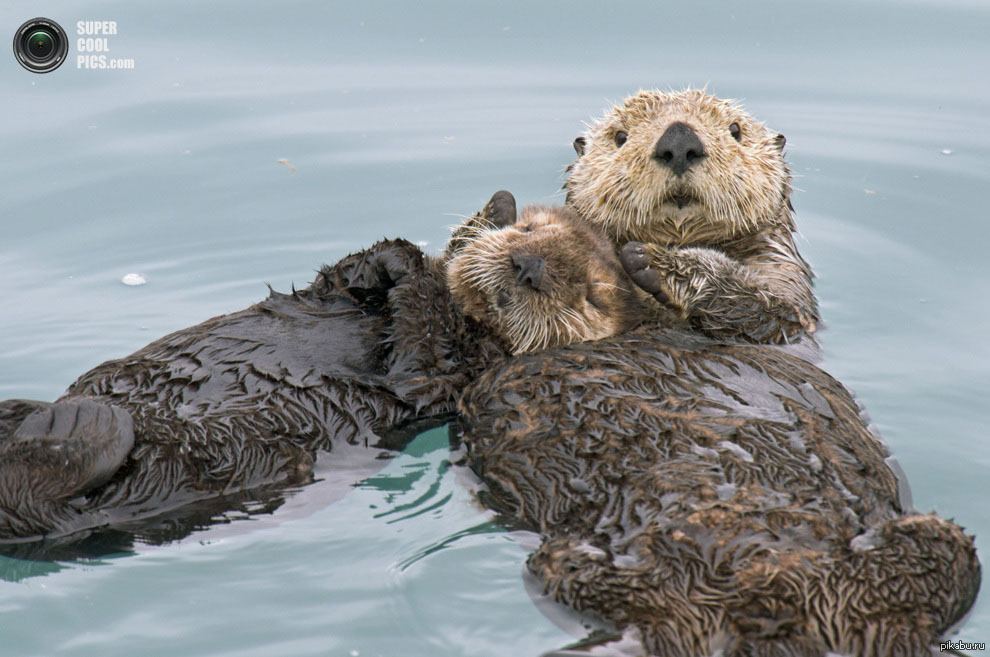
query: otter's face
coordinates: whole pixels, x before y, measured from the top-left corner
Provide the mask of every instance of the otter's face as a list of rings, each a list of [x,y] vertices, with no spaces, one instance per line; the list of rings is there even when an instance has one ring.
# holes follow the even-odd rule
[[[579,156],[571,166],[566,186],[568,205],[589,220],[603,227],[617,243],[632,240],[665,244],[709,244],[757,232],[788,216],[789,173],[782,155],[784,136],[772,133],[737,106],[695,89],[676,93],[642,91],[611,110],[574,143]]]
[[[643,309],[608,240],[567,209],[531,206],[524,209],[515,223],[499,229],[482,230],[476,233],[448,264],[447,277],[453,297],[468,315],[488,324],[511,344],[514,353],[518,353],[611,336],[635,325],[643,317]]]

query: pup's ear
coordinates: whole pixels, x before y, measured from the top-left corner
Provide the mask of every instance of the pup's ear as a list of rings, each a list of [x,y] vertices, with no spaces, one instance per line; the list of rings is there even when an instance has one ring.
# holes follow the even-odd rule
[[[482,212],[482,216],[498,228],[502,228],[514,224],[516,220],[516,202],[513,195],[509,192],[505,190],[500,190],[494,194],[486,205]]]

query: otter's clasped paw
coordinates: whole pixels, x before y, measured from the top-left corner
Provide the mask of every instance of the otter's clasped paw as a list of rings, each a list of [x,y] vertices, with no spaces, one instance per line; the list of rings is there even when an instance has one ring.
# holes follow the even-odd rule
[[[623,246],[620,253],[620,261],[627,274],[638,286],[651,295],[659,302],[663,304],[669,303],[670,299],[662,287],[662,280],[660,274],[656,269],[651,267],[651,261],[645,244],[635,241],[630,241]]]
[[[423,254],[418,248],[404,240],[392,240],[387,248],[382,249],[375,254],[371,262],[379,274],[380,280],[389,288],[400,283],[410,273],[420,273],[423,269]]]
[[[336,290],[360,304],[366,303],[369,299],[379,297],[398,284],[409,274],[423,272],[425,265],[424,256],[419,248],[403,239],[382,240],[368,250],[348,256],[331,268],[326,268],[320,273],[329,289]]]

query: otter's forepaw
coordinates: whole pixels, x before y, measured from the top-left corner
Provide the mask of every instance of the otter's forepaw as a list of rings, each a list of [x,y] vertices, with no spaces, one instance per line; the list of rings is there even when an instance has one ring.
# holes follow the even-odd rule
[[[423,254],[418,248],[404,240],[392,240],[387,247],[377,250],[371,261],[379,274],[380,280],[389,288],[397,284],[410,273],[423,271]]]
[[[347,256],[335,265],[320,272],[327,285],[327,291],[335,290],[351,297],[361,304],[369,298],[377,298],[399,283],[408,274],[422,271],[425,263],[422,251],[414,245],[403,239],[383,240],[367,250]]]
[[[662,278],[659,271],[651,265],[651,258],[646,245],[640,242],[632,241],[626,243],[622,248],[620,254],[620,260],[626,272],[635,283],[646,292],[654,296],[657,301],[666,305],[670,300],[662,285]]]

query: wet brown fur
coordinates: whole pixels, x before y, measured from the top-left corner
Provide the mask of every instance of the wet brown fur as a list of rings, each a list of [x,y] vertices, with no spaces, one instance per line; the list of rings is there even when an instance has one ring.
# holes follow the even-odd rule
[[[718,344],[698,335],[646,324],[626,333],[495,362],[466,392],[459,405],[461,430],[472,467],[488,487],[482,498],[511,524],[540,532],[544,540],[527,565],[554,600],[601,617],[640,641],[642,652],[655,657],[701,657],[721,653],[726,657],[822,657],[830,651],[862,657],[927,656],[934,641],[970,608],[980,584],[980,568],[971,537],[950,521],[914,512],[885,445],[870,432],[855,401],[839,382],[808,362],[770,346]],[[485,257],[465,262],[452,282],[502,267],[497,251],[487,251]],[[580,224],[561,223],[546,244],[569,254]],[[476,301],[482,319],[491,297],[480,295]],[[511,249],[512,241],[491,241],[491,246]],[[548,261],[566,268],[568,258]],[[590,250],[586,261],[603,252]]]
[[[543,543],[527,563],[552,599],[639,633],[646,654],[658,657],[701,657],[723,650],[725,655],[822,657],[830,651],[862,657],[927,656],[934,641],[969,609],[979,588],[980,570],[972,539],[956,525],[933,515],[919,515],[903,504],[886,447],[868,431],[856,404],[841,384],[807,362],[770,347],[720,345],[649,326],[608,339],[515,357],[491,367],[469,388],[460,405],[463,434],[474,469],[489,488],[484,500],[513,523],[542,533]]]
[[[613,107],[575,143],[580,155],[568,168],[567,205],[606,231],[619,248],[631,240],[646,243],[650,267],[657,273],[658,299],[707,336],[761,343],[788,343],[816,330],[819,319],[810,268],[796,249],[790,199],[790,174],[783,156],[783,136],[769,131],[735,104],[694,89],[675,93],[644,90]],[[670,125],[678,122],[689,125],[704,145],[705,154],[680,177],[657,162],[653,148]],[[741,129],[737,142],[729,130],[734,123]],[[629,135],[624,144],[616,145],[617,132]]]

